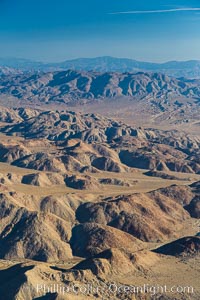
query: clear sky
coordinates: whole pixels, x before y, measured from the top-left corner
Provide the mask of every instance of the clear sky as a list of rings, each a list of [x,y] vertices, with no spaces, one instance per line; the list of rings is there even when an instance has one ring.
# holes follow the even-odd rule
[[[200,59],[200,0],[96,0],[0,0],[0,57],[7,57],[9,56],[14,57],[27,58],[44,61],[60,61],[73,58],[82,57],[111,56],[132,58],[137,60],[156,61]]]

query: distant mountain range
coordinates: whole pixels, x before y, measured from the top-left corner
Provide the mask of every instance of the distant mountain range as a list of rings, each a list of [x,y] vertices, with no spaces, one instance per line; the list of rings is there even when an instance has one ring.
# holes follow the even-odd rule
[[[38,102],[53,102],[72,103],[89,100],[122,97],[128,97],[139,100],[140,99],[156,99],[168,101],[169,99],[178,97],[192,99],[190,98],[199,99],[200,97],[200,91],[199,80],[179,79],[170,77],[166,75],[158,73],[139,72],[135,73],[128,73],[108,72],[104,73],[92,71],[77,71],[69,70],[67,71],[62,71],[43,73],[45,72],[36,72],[6,75],[0,78],[0,94],[13,96],[19,99],[27,100],[35,103]]]
[[[44,72],[25,72],[21,74],[0,75],[0,97],[6,99],[6,104],[8,99],[12,99],[13,103],[23,105],[60,105],[69,106],[89,105],[93,106],[98,103],[120,103],[120,109],[126,109],[126,104],[131,111],[135,111],[136,115],[162,116],[162,120],[170,120],[174,122],[193,120],[199,120],[200,108],[200,79],[188,79],[171,77],[160,73],[144,72],[131,73],[107,72],[103,73],[94,71],[82,71],[66,70],[68,71]]]
[[[108,57],[86,58],[80,58],[72,60],[68,60],[63,62],[57,63],[47,63],[37,62],[25,59],[7,58],[8,59],[0,58],[0,74],[7,74],[7,68],[11,69],[12,72],[31,71],[43,71],[47,72],[52,71],[58,71],[71,69],[72,70],[87,71],[110,72],[136,72],[140,71],[145,72],[156,72],[179,78],[179,77],[194,78],[200,78],[200,61],[196,60],[186,61],[172,61],[164,63],[157,63],[143,62],[125,58],[117,58],[106,56]]]

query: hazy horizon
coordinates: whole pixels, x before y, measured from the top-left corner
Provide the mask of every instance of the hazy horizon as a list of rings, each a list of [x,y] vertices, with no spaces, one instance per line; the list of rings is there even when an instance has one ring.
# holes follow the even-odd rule
[[[78,57],[70,58],[66,58],[62,60],[56,60],[58,61],[52,60],[53,61],[47,60],[37,60],[32,58],[24,57],[20,57],[4,56],[6,57],[0,56],[0,60],[26,60],[31,62],[48,64],[49,63],[61,63],[67,61],[71,61],[81,59],[92,59],[105,58],[107,57],[115,59],[126,59],[140,62],[153,63],[159,64],[163,64],[171,62],[183,62],[196,61],[200,61],[200,59],[191,59],[181,60],[175,59],[164,61],[161,60],[157,61],[152,61],[142,60],[134,58],[126,57],[120,57],[108,55],[101,55],[103,56]]]

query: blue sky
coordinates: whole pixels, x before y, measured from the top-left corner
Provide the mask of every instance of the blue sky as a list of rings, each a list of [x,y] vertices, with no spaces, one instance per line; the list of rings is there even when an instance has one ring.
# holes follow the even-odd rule
[[[0,0],[0,57],[6,57],[11,56],[46,61],[60,61],[73,58],[82,57],[92,57],[108,55],[119,57],[127,57],[139,60],[154,61],[200,59],[200,0],[142,0],[138,1],[134,0],[33,0]]]

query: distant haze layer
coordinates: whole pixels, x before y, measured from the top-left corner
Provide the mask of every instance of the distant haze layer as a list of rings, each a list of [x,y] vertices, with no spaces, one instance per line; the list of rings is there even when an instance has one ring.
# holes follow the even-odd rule
[[[71,69],[76,70],[85,71],[89,71],[91,70],[101,72],[136,72],[140,71],[157,72],[165,74],[170,76],[177,77],[196,78],[200,78],[200,61],[196,60],[186,61],[173,61],[162,63],[158,63],[144,62],[131,59],[123,58],[117,58],[106,56],[105,57],[89,58],[79,58],[72,60],[67,60],[63,62],[55,63],[47,63],[31,61],[31,60],[12,58],[0,58],[0,74],[9,74],[15,72],[15,69],[23,71],[27,71],[31,70],[48,72],[49,71],[55,71]]]

